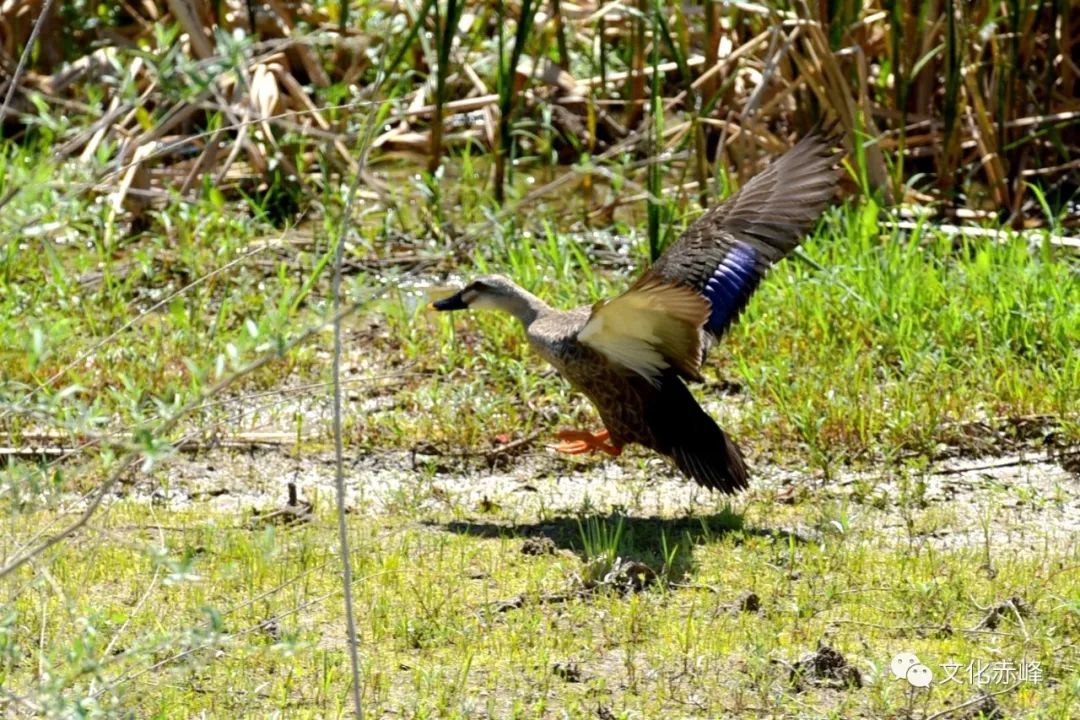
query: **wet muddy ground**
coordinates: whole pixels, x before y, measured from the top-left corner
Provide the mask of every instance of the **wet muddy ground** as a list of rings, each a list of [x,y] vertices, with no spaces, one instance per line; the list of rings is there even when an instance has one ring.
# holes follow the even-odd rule
[[[705,490],[682,478],[666,461],[642,451],[629,452],[617,460],[560,458],[537,441],[521,455],[492,462],[486,457],[441,456],[431,448],[346,455],[347,503],[352,512],[375,514],[403,509],[421,518],[448,513],[460,517],[495,518],[511,532],[555,516],[626,514],[631,517],[711,517],[729,508],[737,513],[746,505],[790,505],[781,525],[761,529],[790,532],[809,538],[830,528],[822,527],[822,507],[897,542],[929,543],[937,547],[990,546],[998,550],[1038,552],[1049,543],[1074,543],[1080,531],[1080,478],[1055,458],[1036,453],[942,461],[919,473],[895,470],[847,471],[827,480],[802,468],[753,464],[752,489],[735,499]],[[333,503],[335,465],[332,452],[316,452],[297,457],[289,450],[270,447],[240,451],[225,448],[180,455],[126,490],[169,510],[195,506],[243,519],[255,511],[265,512],[287,504],[287,484],[295,483],[300,500]]]

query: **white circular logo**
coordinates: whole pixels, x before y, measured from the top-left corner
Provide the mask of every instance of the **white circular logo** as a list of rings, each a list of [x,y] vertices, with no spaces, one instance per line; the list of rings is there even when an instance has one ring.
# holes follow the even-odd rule
[[[896,678],[905,680],[914,687],[922,688],[929,687],[933,680],[933,674],[929,667],[922,663],[914,653],[904,651],[897,654],[890,663],[890,669]]]
[[[891,671],[897,679],[905,679],[910,668],[921,663],[915,654],[910,652],[901,652],[894,657],[891,662]]]
[[[917,663],[909,668],[905,676],[906,679],[912,686],[920,688],[926,688],[932,683],[933,677],[932,672],[929,667],[921,663]]]

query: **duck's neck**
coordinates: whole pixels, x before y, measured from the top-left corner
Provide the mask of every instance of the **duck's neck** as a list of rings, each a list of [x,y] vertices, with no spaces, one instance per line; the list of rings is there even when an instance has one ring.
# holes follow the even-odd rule
[[[518,319],[526,329],[540,316],[546,312],[550,312],[551,308],[544,301],[520,287],[516,287],[513,295],[499,298],[498,308]]]

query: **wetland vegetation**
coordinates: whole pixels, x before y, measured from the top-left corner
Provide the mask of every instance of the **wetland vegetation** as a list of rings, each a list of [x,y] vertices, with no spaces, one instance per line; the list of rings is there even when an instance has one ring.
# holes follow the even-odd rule
[[[358,648],[360,697],[366,717],[498,717],[1073,718],[1080,703],[1080,351],[1080,256],[1077,167],[1080,145],[1080,18],[1068,2],[751,3],[366,1],[32,0],[0,7],[0,711],[12,717],[351,717],[350,642]],[[690,487],[662,458],[632,449],[617,457],[556,458],[547,447],[559,427],[596,427],[595,411],[529,351],[515,322],[498,316],[438,317],[424,308],[442,289],[478,273],[501,272],[561,308],[618,294],[701,212],[732,192],[822,118],[837,118],[847,137],[844,191],[799,251],[772,271],[735,327],[712,353],[694,393],[747,452],[752,488],[732,498]],[[346,519],[356,636],[345,625],[334,454],[334,381],[341,387]],[[890,663],[901,652],[914,652],[935,676],[927,689],[894,677]],[[334,318],[339,318],[343,352],[334,375]]]

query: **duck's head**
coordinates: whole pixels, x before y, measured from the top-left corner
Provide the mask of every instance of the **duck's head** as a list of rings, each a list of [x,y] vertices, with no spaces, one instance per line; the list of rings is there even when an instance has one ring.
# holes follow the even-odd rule
[[[489,275],[475,279],[454,295],[430,304],[428,308],[439,311],[449,311],[469,309],[486,309],[509,310],[508,306],[523,293],[523,290],[506,277],[499,275]]]
[[[473,280],[461,290],[447,298],[429,304],[429,309],[440,311],[449,311],[471,309],[484,309],[499,310],[513,315],[527,324],[533,319],[538,311],[544,306],[540,300],[517,285],[509,279],[500,275],[487,275]]]

